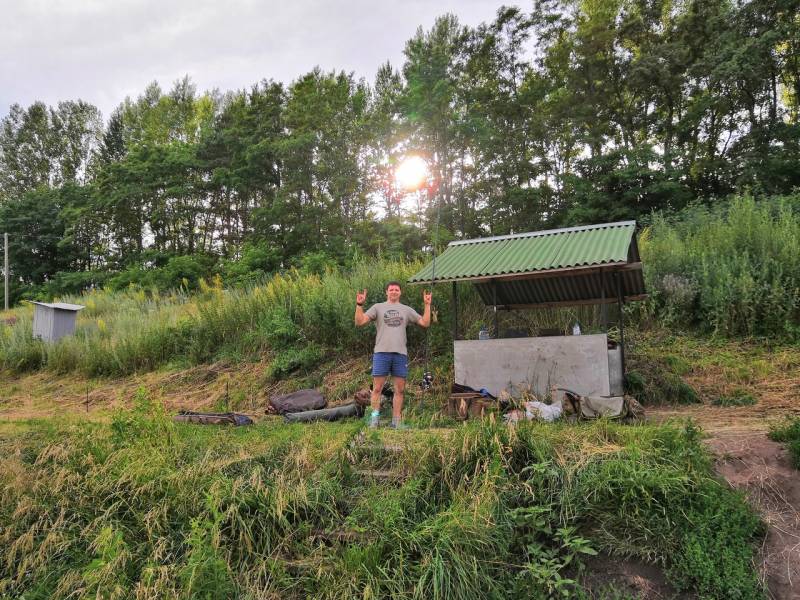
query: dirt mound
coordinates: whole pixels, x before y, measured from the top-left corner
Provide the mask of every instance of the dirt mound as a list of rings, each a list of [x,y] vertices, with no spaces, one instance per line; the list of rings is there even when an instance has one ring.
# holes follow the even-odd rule
[[[769,530],[760,550],[760,570],[768,589],[769,596],[776,600],[800,600],[800,502],[800,473],[792,468],[788,454],[781,444],[771,441],[767,436],[771,424],[789,416],[800,414],[800,403],[797,396],[784,390],[779,395],[768,389],[754,406],[740,407],[720,407],[705,405],[648,408],[648,419],[653,422],[663,422],[690,418],[708,434],[707,444],[716,456],[716,470],[731,486],[744,492],[752,505],[762,516]],[[785,379],[778,382],[783,386],[795,379]]]
[[[760,569],[766,581],[771,597],[777,600],[800,600],[800,474],[792,468],[788,454],[782,445],[768,439],[764,434],[747,431],[729,431],[717,434],[708,440],[708,444],[717,456],[716,469],[733,487],[743,491],[751,503],[761,514],[768,527],[768,532],[760,551]]]
[[[667,581],[663,571],[660,567],[634,560],[599,555],[585,560],[587,569],[580,581],[582,586],[589,590],[593,597],[606,597],[610,587],[620,593],[634,596],[641,600],[688,600],[695,597],[689,594],[678,594]]]

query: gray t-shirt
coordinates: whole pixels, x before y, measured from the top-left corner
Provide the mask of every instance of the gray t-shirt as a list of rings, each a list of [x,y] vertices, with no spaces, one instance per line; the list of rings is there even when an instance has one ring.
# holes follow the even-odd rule
[[[406,327],[408,323],[417,323],[422,317],[412,308],[400,303],[382,302],[370,307],[365,314],[376,323],[377,333],[374,352],[393,352],[407,355],[406,340],[407,342]]]

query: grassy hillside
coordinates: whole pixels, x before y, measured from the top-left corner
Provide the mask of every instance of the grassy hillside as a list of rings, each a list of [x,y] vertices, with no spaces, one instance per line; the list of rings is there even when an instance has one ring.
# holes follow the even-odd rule
[[[693,590],[701,598],[761,598],[763,593],[753,568],[753,542],[761,533],[759,521],[741,498],[712,477],[709,458],[694,427],[629,427],[600,422],[583,426],[525,424],[513,430],[496,424],[363,435],[360,422],[290,426],[275,422],[234,430],[175,425],[143,391],[132,410],[116,412],[110,424],[44,421],[0,425],[0,548],[0,593],[13,597],[194,598],[472,598],[631,597],[622,590],[588,591],[581,584],[584,560],[597,553],[634,557],[662,565],[675,589]]]
[[[279,376],[296,369],[313,367],[323,358],[323,347],[349,348],[352,353],[367,352],[370,333],[354,329],[352,322],[355,289],[369,288],[371,301],[383,298],[381,283],[393,277],[406,277],[418,265],[400,263],[363,264],[346,276],[333,272],[321,277],[293,272],[272,277],[265,284],[248,288],[225,290],[218,284],[204,284],[200,293],[189,295],[181,291],[162,293],[156,290],[131,289],[123,292],[95,291],[80,297],[68,297],[63,300],[84,304],[87,308],[80,313],[76,335],[47,346],[31,339],[31,309],[18,308],[0,338],[0,363],[9,370],[22,371],[44,368],[59,373],[77,371],[92,376],[101,375],[112,376],[148,371],[164,365],[195,364],[223,358],[238,360],[260,357],[265,352],[273,353],[275,374]]]

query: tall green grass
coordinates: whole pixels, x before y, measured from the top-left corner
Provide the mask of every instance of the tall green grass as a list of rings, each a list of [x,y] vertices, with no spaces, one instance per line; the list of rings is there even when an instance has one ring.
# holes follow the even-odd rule
[[[121,292],[96,291],[82,296],[62,299],[87,306],[79,315],[76,335],[46,345],[32,339],[31,308],[18,309],[18,322],[0,329],[0,363],[5,368],[21,371],[45,368],[60,373],[79,371],[89,375],[120,375],[149,370],[174,362],[196,363],[224,357],[244,358],[266,352],[297,352],[310,347],[347,350],[353,353],[368,351],[373,333],[355,328],[352,322],[356,289],[368,288],[370,302],[385,298],[382,287],[390,279],[405,278],[420,267],[417,263],[363,263],[347,274],[331,271],[321,276],[302,274],[296,271],[272,277],[262,285],[241,289],[224,290],[218,285],[201,285],[201,291],[190,297],[179,291],[166,294],[153,290],[132,289]],[[421,298],[414,298],[415,287],[406,290],[407,300],[421,308]],[[446,307],[447,301],[443,297],[438,303]],[[418,343],[421,336],[417,334],[412,340]]]
[[[761,526],[743,499],[712,478],[708,457],[694,428],[624,427],[602,422],[580,427],[523,424],[515,430],[492,424],[472,424],[445,435],[409,431],[407,448],[399,455],[380,453],[381,437],[366,440],[368,447],[351,446],[360,424],[260,425],[245,429],[218,429],[174,424],[142,393],[132,411],[118,413],[110,425],[39,423],[16,434],[5,427],[0,439],[0,595],[31,598],[101,597],[174,598],[520,598],[587,597],[579,582],[584,557],[599,552],[638,557],[664,565],[674,585],[705,598],[762,598],[763,594],[752,565],[754,541]],[[392,468],[406,477],[389,484],[358,474],[362,468]],[[351,532],[348,541],[330,536],[338,531]]]
[[[284,377],[296,371],[308,371],[331,355],[369,353],[374,336],[370,328],[355,329],[352,320],[355,290],[367,288],[369,303],[385,299],[384,284],[391,279],[405,280],[423,265],[417,262],[363,261],[346,271],[330,269],[320,275],[293,271],[273,276],[258,286],[222,290],[220,279],[210,285],[200,280],[197,292],[189,295],[180,289],[169,293],[133,287],[124,291],[96,291],[62,300],[87,305],[79,317],[76,335],[49,345],[31,339],[31,307],[16,309],[17,323],[0,325],[0,366],[17,372],[44,368],[58,373],[81,372],[90,376],[118,376],[174,364],[206,362],[222,358],[238,360],[270,353],[274,360],[273,377]],[[777,336],[795,339],[800,332],[800,217],[796,210],[798,196],[759,202],[745,196],[714,210],[693,207],[670,221],[658,215],[639,237],[650,301],[630,308],[640,322],[652,318],[671,327],[694,328],[726,336]],[[567,330],[578,320],[588,332],[598,330],[601,312],[597,306],[513,312],[499,315],[500,333],[513,328],[534,335],[543,327]],[[459,286],[459,327],[461,337],[474,339],[482,325],[494,330],[494,316],[468,284]],[[451,353],[452,311],[449,286],[436,286],[435,304],[438,321],[429,332],[433,353]],[[423,353],[425,335],[419,328],[410,328],[410,353]],[[421,311],[421,287],[405,286],[403,300]],[[612,323],[618,320],[613,307],[609,315]]]
[[[81,296],[66,297],[61,300],[87,306],[79,313],[76,334],[49,345],[32,339],[32,308],[26,307],[16,309],[17,321],[14,325],[0,325],[0,366],[18,372],[44,368],[58,373],[79,372],[91,376],[117,376],[152,370],[168,364],[193,364],[227,358],[237,360],[273,355],[272,376],[284,377],[296,371],[311,370],[322,361],[342,354],[355,355],[370,353],[374,339],[373,327],[356,328],[353,323],[356,290],[368,289],[368,303],[385,301],[384,283],[394,279],[406,280],[423,266],[418,262],[362,261],[346,272],[331,269],[320,275],[292,271],[269,278],[262,284],[244,288],[223,289],[219,280],[210,285],[201,280],[199,292],[189,295],[180,289],[166,294],[155,289],[130,288],[124,291],[93,291]],[[502,315],[501,329],[522,328],[529,332],[556,325],[565,330],[577,319],[585,324],[598,321],[600,311],[592,307],[558,311],[550,310]],[[429,331],[432,353],[452,353],[452,312],[449,286],[437,286],[434,292],[437,321]],[[493,315],[469,286],[463,285],[459,293],[461,337],[475,338],[482,325],[493,327]],[[409,329],[409,348],[412,355],[424,353],[426,332],[417,327]],[[422,312],[422,287],[405,285],[402,300]]]
[[[778,199],[757,201],[750,197],[739,197],[713,208],[693,207],[670,219],[658,215],[639,238],[648,291],[653,299],[644,308],[654,317],[671,326],[693,327],[725,336],[774,336],[796,338],[800,329],[800,197],[796,195]]]

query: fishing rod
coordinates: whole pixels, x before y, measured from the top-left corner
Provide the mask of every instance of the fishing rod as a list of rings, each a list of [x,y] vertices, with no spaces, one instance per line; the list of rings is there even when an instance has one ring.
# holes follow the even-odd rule
[[[436,213],[435,226],[431,236],[432,258],[431,281],[431,295],[433,295],[435,284],[436,262],[436,254],[440,221],[441,203],[436,201],[438,193],[438,184],[429,194],[436,206]],[[430,352],[430,326],[426,332],[425,368],[420,386],[424,393],[431,390],[433,386],[433,373],[429,370]]]

